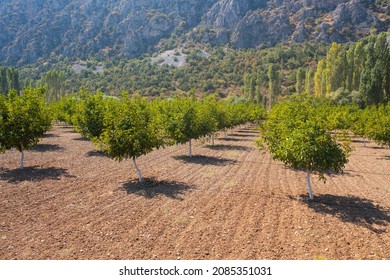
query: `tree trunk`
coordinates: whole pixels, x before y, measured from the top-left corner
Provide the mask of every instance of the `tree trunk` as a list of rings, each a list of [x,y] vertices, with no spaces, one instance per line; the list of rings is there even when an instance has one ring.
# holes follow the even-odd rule
[[[366,147],[366,140],[364,136],[363,135],[363,139],[364,147]]]
[[[214,146],[215,140],[214,131],[212,134],[212,146]]]
[[[190,138],[189,143],[189,157],[192,157],[192,141]]]
[[[309,169],[307,169],[307,180],[308,192],[310,200],[313,200],[314,199],[311,186],[310,177],[311,173]]]
[[[136,160],[136,158],[134,157],[132,158],[134,165],[135,169],[138,175],[138,179],[139,183],[142,183],[142,174],[140,170],[137,165]]]
[[[21,156],[20,165],[20,169],[24,169],[24,148],[22,143],[21,146]]]
[[[227,138],[227,133],[225,128],[224,133],[224,137]]]

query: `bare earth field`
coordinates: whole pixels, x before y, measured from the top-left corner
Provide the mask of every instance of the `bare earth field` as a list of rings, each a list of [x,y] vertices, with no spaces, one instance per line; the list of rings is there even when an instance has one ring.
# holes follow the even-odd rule
[[[236,130],[225,139],[221,136],[213,147],[198,142],[194,148],[195,158],[187,158],[188,146],[175,146],[159,150],[140,158],[138,162],[146,181],[143,185],[136,184],[136,174],[130,161],[116,162],[99,153],[93,145],[69,128],[55,127],[36,148],[26,153],[25,170],[18,170],[20,152],[13,151],[0,155],[0,259],[233,259],[390,259],[390,151],[369,142],[366,148],[358,137],[354,143],[355,149],[343,175],[329,177],[325,185],[313,177],[315,202],[307,202],[305,174],[285,168],[283,164],[273,161],[268,153],[258,151],[253,141],[258,133],[249,129]]]

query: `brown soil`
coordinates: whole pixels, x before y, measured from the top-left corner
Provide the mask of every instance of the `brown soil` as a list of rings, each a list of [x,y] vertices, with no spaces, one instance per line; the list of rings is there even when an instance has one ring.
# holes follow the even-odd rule
[[[370,141],[365,148],[359,138],[354,143],[355,149],[343,175],[329,177],[325,185],[313,178],[315,202],[308,202],[304,172],[293,171],[272,160],[269,154],[257,150],[253,141],[258,134],[250,129],[237,130],[226,139],[221,134],[214,147],[198,142],[194,148],[195,157],[191,159],[186,156],[188,147],[184,145],[158,150],[137,160],[146,180],[142,186],[136,183],[136,174],[130,161],[116,162],[99,153],[93,145],[68,128],[55,127],[36,148],[26,153],[25,170],[18,170],[20,154],[16,150],[0,155],[0,259],[371,259],[390,259],[390,151],[379,147]]]

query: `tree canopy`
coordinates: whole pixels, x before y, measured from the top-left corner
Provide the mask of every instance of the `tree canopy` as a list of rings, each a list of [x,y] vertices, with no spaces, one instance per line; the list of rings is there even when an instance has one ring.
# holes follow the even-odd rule
[[[310,181],[310,173],[318,174],[324,180],[324,174],[328,172],[333,172],[337,173],[341,172],[348,160],[348,155],[350,151],[350,147],[348,143],[341,143],[327,129],[327,119],[322,114],[318,114],[322,106],[326,106],[323,101],[307,95],[296,95],[285,101],[275,105],[271,111],[262,126],[262,138],[268,147],[273,159],[280,160],[286,165],[299,170],[306,170],[308,178],[308,187],[310,198],[313,199]]]
[[[22,153],[21,164],[22,169],[24,165],[24,151],[32,147],[37,144],[44,134],[51,126],[51,114],[46,103],[45,102],[43,89],[25,89],[22,96],[17,95],[16,91],[11,91],[6,98],[1,98],[0,103],[0,107],[2,107],[0,123],[2,134],[0,141],[2,149],[7,149],[16,148]]]

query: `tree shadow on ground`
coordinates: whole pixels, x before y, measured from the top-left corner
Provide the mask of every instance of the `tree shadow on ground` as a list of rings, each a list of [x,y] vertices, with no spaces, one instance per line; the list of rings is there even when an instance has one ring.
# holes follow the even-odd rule
[[[37,152],[48,152],[63,151],[64,149],[64,148],[56,144],[37,144],[37,145],[31,148],[30,147],[30,151]]]
[[[109,155],[108,155],[101,151],[95,150],[91,151],[90,151],[86,153],[86,156],[89,157],[99,157],[110,158]]]
[[[59,127],[63,130],[64,133],[77,133],[73,127],[71,126],[67,126],[67,127],[65,126],[61,126],[63,127]]]
[[[43,135],[43,138],[58,138],[59,136],[55,134],[49,133],[47,133]]]
[[[340,173],[327,172],[326,175],[327,175],[330,177],[347,176],[345,177],[357,177],[362,178],[363,176],[357,172],[356,172],[352,170],[344,170]]]
[[[75,178],[75,176],[69,175],[66,169],[60,168],[51,167],[47,168],[43,168],[35,166],[31,167],[27,167],[23,169],[17,169],[13,170],[5,169],[0,169],[0,181],[6,181],[12,184],[17,184],[22,182],[27,181],[37,182],[45,180],[60,180],[61,177]]]
[[[386,173],[374,172],[356,171],[352,170],[345,170],[344,169],[343,174],[348,174],[353,173],[357,174],[361,173],[362,174],[377,175],[390,176],[390,173]],[[358,176],[362,177],[364,176],[360,175]]]
[[[381,150],[386,149],[386,147],[380,146],[370,146],[372,147],[368,147],[376,150]]]
[[[257,135],[253,134],[242,134],[232,133],[234,134],[229,134],[229,136],[238,137],[254,137]]]
[[[79,137],[72,139],[75,141],[83,141],[88,142],[91,140],[89,138],[83,137]]]
[[[352,142],[355,143],[364,143],[369,144],[369,141],[367,140],[363,141],[365,140],[357,139],[352,139]]]
[[[390,156],[385,156],[379,159],[383,160],[390,160]]]
[[[220,144],[218,145],[213,145],[215,146],[210,145],[206,146],[208,148],[212,150],[229,150],[246,151],[250,151],[255,149],[251,147],[242,146],[238,145],[226,145]]]
[[[185,156],[174,156],[173,158],[177,160],[179,160],[186,163],[193,163],[197,164],[206,165],[225,166],[231,164],[236,164],[237,162],[236,160],[221,158],[206,156],[200,155],[196,155],[198,156],[191,156],[193,157]]]
[[[231,142],[237,142],[248,141],[247,139],[243,139],[233,138],[228,137],[226,138],[221,138],[221,140]]]
[[[355,225],[364,227],[378,234],[385,233],[388,231],[388,226],[390,222],[390,209],[386,209],[379,205],[375,204],[370,200],[353,196],[341,196],[325,194],[315,196],[313,201],[308,200],[307,195],[302,195],[298,198],[290,196],[290,199],[295,200],[322,214],[331,215],[337,217],[343,222],[353,223]]]
[[[259,134],[259,131],[255,130],[247,129],[243,129],[236,131],[239,133],[243,133],[255,135]]]
[[[193,189],[195,187],[184,183],[172,181],[160,181],[154,178],[149,179],[144,179],[142,183],[139,183],[138,180],[131,181],[123,185],[123,187],[128,194],[133,194],[145,197],[145,198],[152,199],[159,196],[164,196],[172,199],[179,200],[184,200],[184,195]]]

